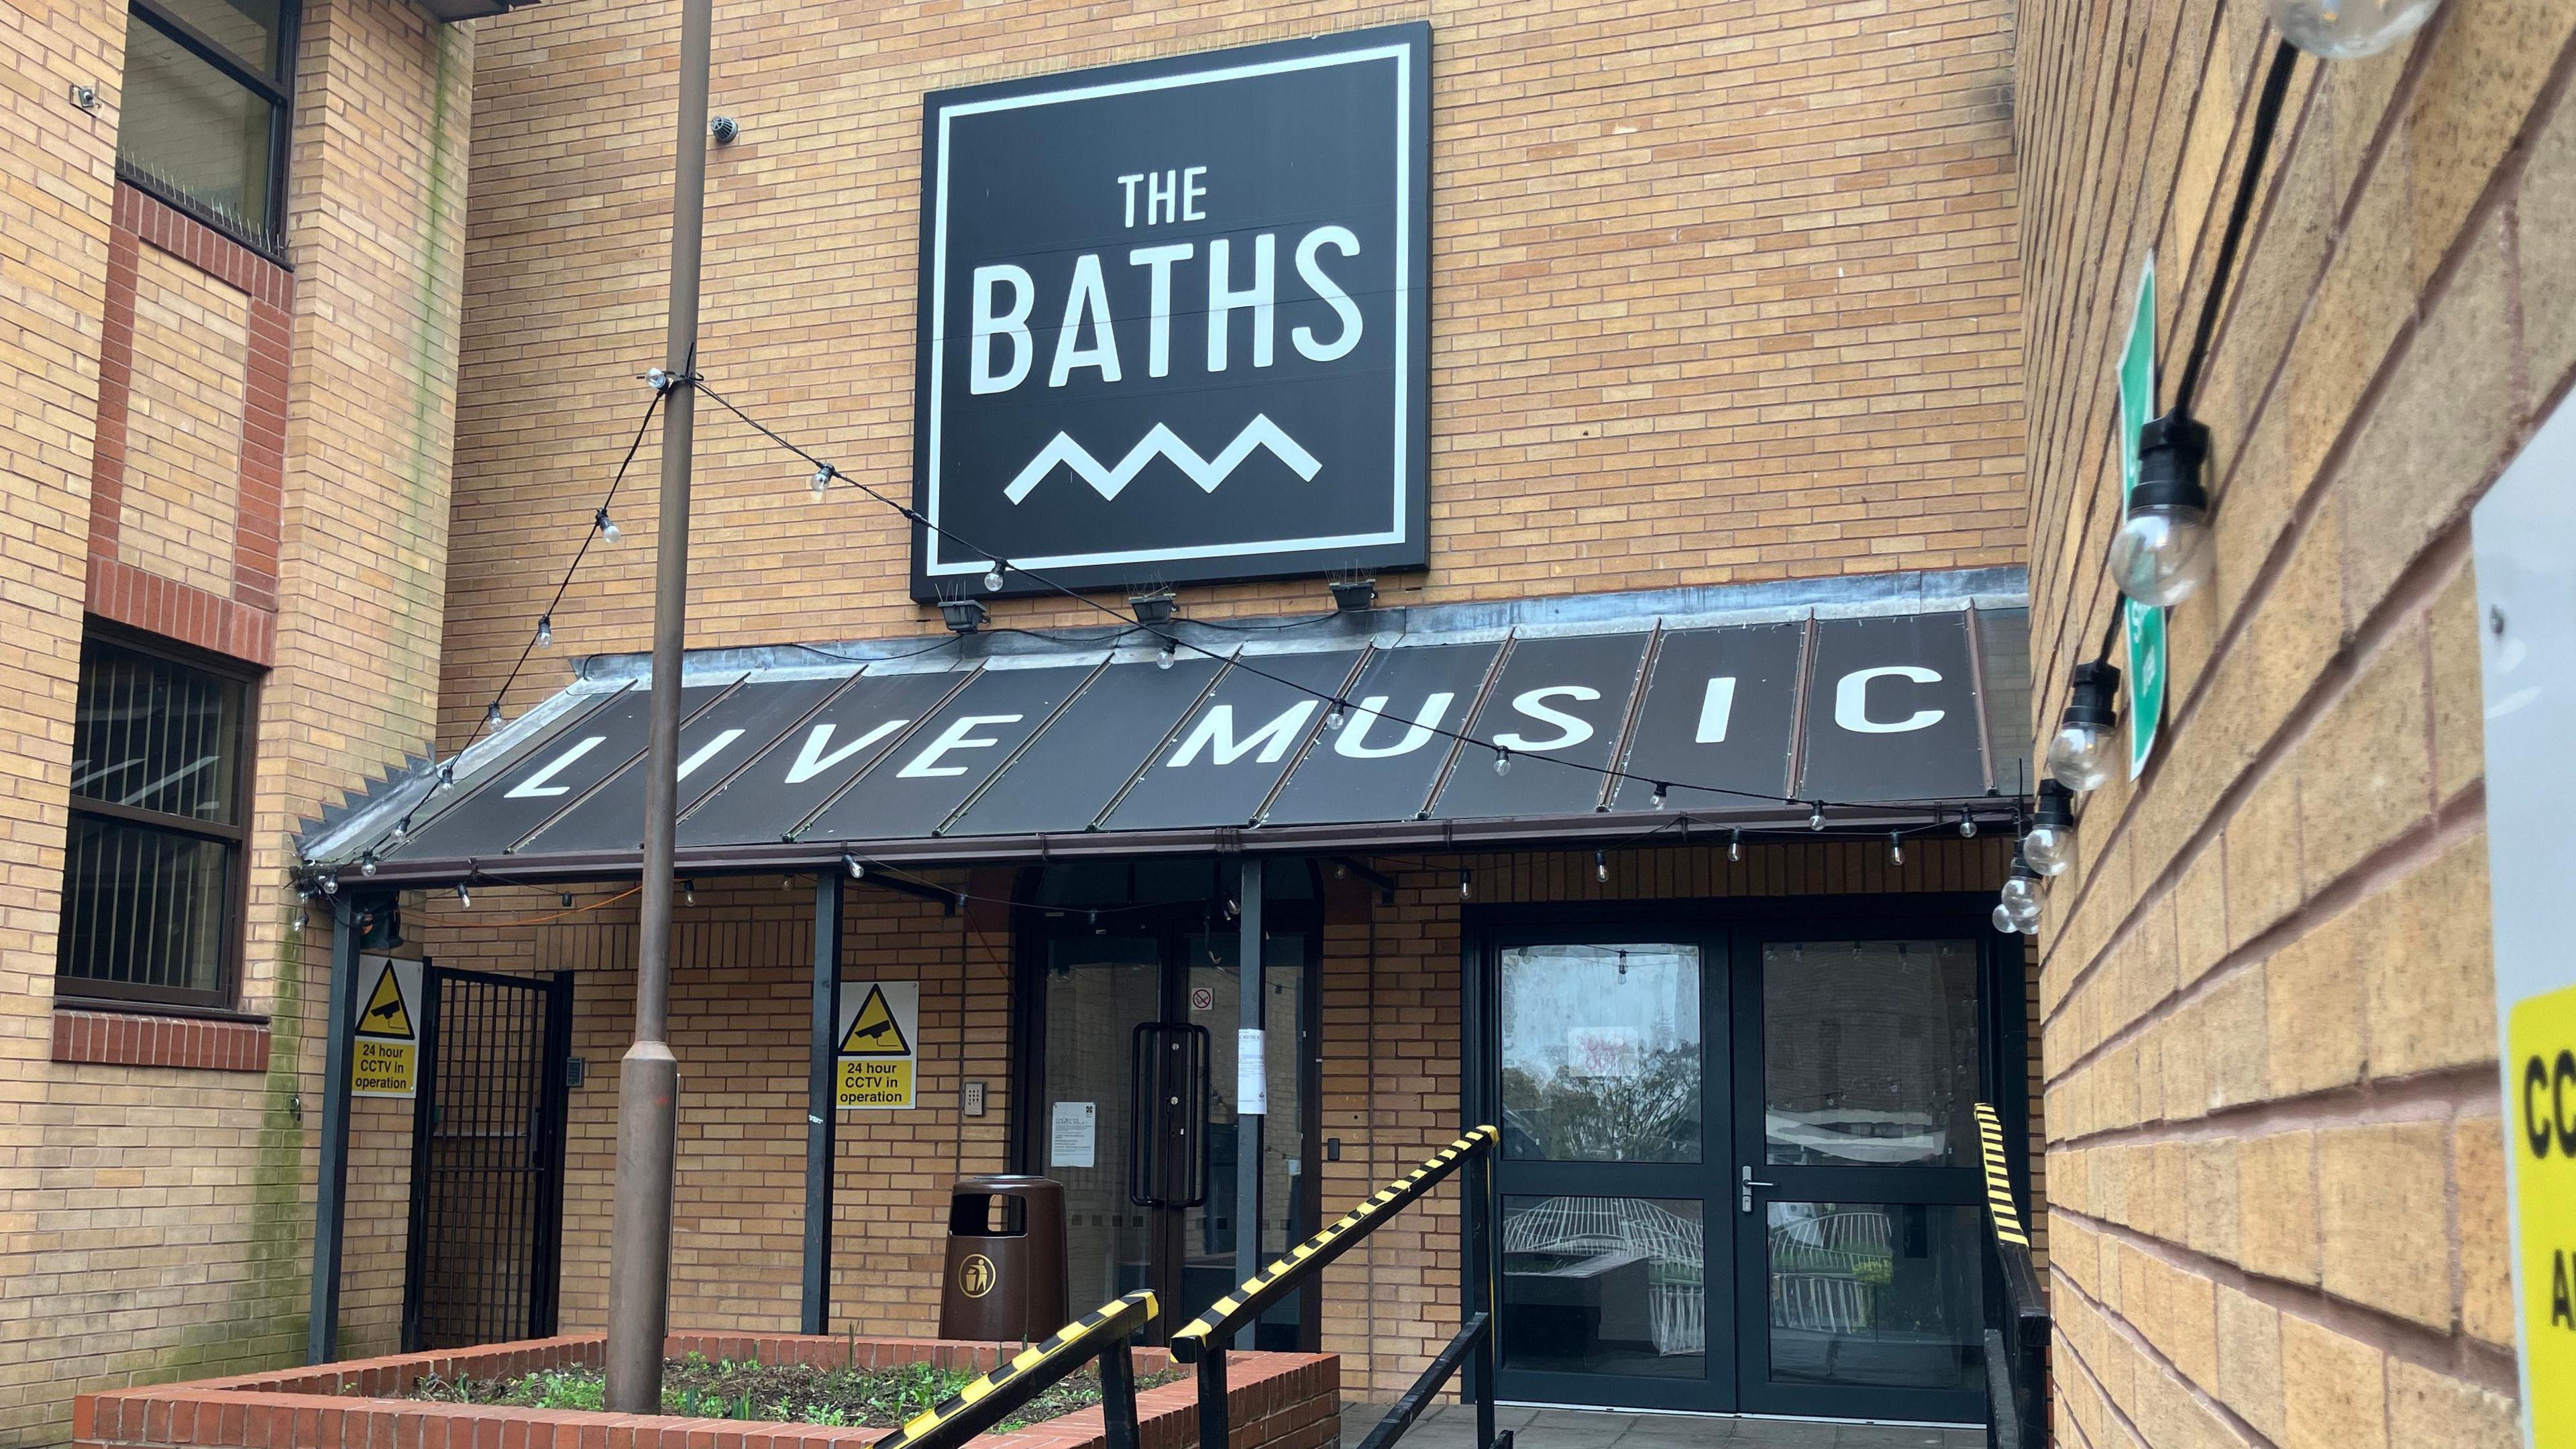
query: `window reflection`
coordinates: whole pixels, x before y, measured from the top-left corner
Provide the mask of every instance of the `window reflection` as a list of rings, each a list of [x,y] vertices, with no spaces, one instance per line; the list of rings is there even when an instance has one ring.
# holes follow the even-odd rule
[[[1971,1114],[1978,1087],[1975,950],[1967,942],[1914,940],[1775,943],[1764,948],[1765,1161],[1773,1164],[1957,1166],[1971,1159],[1976,1140]]]
[[[1504,1148],[1507,1156],[1523,1160],[1695,1162],[1701,1158],[1700,958],[1696,947],[1637,943],[1633,945],[1537,945],[1503,952],[1499,987]]]
[[[1574,1197],[1508,1197],[1503,1201],[1502,1357],[1513,1368],[1691,1378],[1703,1377],[1707,1314],[1701,1205],[1697,1201]]]
[[[1974,1390],[1982,1387],[1975,1208],[1959,1206],[1776,1202],[1769,1205],[1767,1248],[1772,1377],[1778,1382]]]

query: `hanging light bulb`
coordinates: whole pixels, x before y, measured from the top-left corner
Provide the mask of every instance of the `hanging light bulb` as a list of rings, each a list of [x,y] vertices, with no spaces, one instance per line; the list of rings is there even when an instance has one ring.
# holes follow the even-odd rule
[[[1004,586],[1005,582],[1004,571],[1008,565],[1004,561],[995,561],[988,569],[983,578],[983,585],[987,592],[999,592]]]
[[[2285,39],[2302,51],[2330,60],[2356,59],[2382,52],[2421,26],[2437,7],[2440,0],[2266,0],[2270,17]]]
[[[1731,833],[1728,848],[1728,857],[1731,862],[1740,862],[1742,858],[1742,833],[1740,828],[1735,828]]]
[[[595,527],[604,541],[613,544],[618,542],[622,537],[621,531],[611,517],[607,508],[604,504],[595,513]]]
[[[535,637],[537,646],[541,648],[551,647],[553,640],[550,615],[542,615],[538,623]]]
[[[559,909],[570,911],[574,904],[574,895],[569,892],[560,892],[559,897]]]
[[[374,877],[377,873],[377,861],[372,852],[362,856],[361,867],[361,875],[368,877]]]
[[[320,886],[323,894],[327,897],[336,896],[339,887],[335,876],[327,874],[321,877]]]
[[[1991,911],[1990,920],[1995,930],[2004,934],[2018,934],[2021,928],[2009,907],[1999,903]]]
[[[853,855],[845,854],[841,859],[841,863],[852,880],[864,879],[866,867]]]
[[[1325,720],[1326,727],[1330,730],[1340,730],[1344,724],[1344,701],[1336,696],[1332,701]]]
[[[1821,803],[1812,803],[1808,826],[1811,832],[1819,832],[1824,828],[1825,819]]]
[[[407,839],[407,828],[402,822],[397,822],[388,834],[385,843],[387,849],[399,848]]]
[[[2059,877],[2071,866],[2074,856],[2074,819],[2071,808],[2072,793],[2060,782],[2052,778],[2039,784],[2032,825],[2021,841],[2021,856],[2039,876]]]
[[[1888,837],[1890,858],[1891,864],[1902,866],[1904,859],[1901,837],[1898,832],[1891,831]]]
[[[304,919],[309,902],[299,891],[299,898],[296,906],[288,918],[287,927],[288,933],[300,936],[304,928]]]
[[[1662,811],[1667,808],[1668,798],[1668,788],[1663,782],[1656,782],[1653,787],[1651,798],[1652,808],[1657,811]]]
[[[1609,872],[1606,861],[1606,852],[1597,849],[1595,854],[1596,880],[1605,883],[1609,880]]]
[[[1156,663],[1158,669],[1167,670],[1173,666],[1175,655],[1175,647],[1171,640],[1166,640],[1158,654]]]
[[[453,888],[461,907],[471,909],[472,901],[467,883],[460,882]]]
[[[1498,746],[1492,769],[1497,776],[1507,776],[1511,768],[1511,756],[1509,750]]]
[[[1459,872],[1458,881],[1458,894],[1462,901],[1470,899],[1472,894],[1471,879],[1470,871],[1462,867]]]
[[[696,902],[693,879],[683,879],[683,898],[684,904],[694,906]]]
[[[453,788],[455,783],[454,766],[453,761],[441,763],[438,773],[438,789],[443,790]]]
[[[1958,833],[1963,838],[1973,838],[1977,832],[1977,825],[1972,814],[1963,809],[1958,827]]]
[[[497,699],[488,705],[484,719],[484,728],[493,729],[500,727],[503,722],[503,714],[501,705]]]
[[[668,391],[672,383],[671,374],[665,369],[657,366],[648,369],[643,378],[654,392],[661,393]]]
[[[2087,792],[2109,780],[2115,751],[2113,699],[2119,684],[2119,671],[2111,665],[2096,662],[2078,665],[2072,672],[2069,697],[2057,730],[2046,746],[2045,763],[2050,775],[2073,792]]]
[[[2027,862],[2017,856],[2010,874],[2000,891],[2000,904],[2009,911],[2018,929],[2033,932],[2039,921],[2042,905],[2037,876]]]
[[[817,465],[809,481],[809,487],[812,495],[819,498],[826,492],[837,471],[830,463],[822,463]]]
[[[2215,561],[2208,526],[2208,497],[2199,480],[2209,438],[2208,429],[2177,409],[2145,424],[2140,433],[2139,481],[2130,494],[2124,519],[2111,543],[2107,567],[2114,583],[2128,598],[2147,606],[2169,606],[2188,598],[2208,581]],[[2343,0],[2366,5],[2370,0]]]

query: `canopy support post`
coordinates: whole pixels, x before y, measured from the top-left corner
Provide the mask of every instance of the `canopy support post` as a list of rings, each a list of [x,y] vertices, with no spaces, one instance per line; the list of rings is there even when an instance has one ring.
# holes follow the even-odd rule
[[[836,1087],[840,952],[847,885],[841,872],[825,870],[816,875],[814,952],[812,966],[801,1332],[819,1336],[828,1332],[833,1235]]]
[[[1238,904],[1239,1033],[1236,1116],[1236,1274],[1238,1282],[1249,1280],[1262,1269],[1261,1244],[1263,1111],[1254,1108],[1267,1105],[1243,1089],[1249,1084],[1266,1084],[1266,1040],[1264,1033],[1266,986],[1263,931],[1264,860],[1257,855],[1241,859]],[[1246,1323],[1237,1333],[1236,1348],[1254,1349],[1257,1323]]]
[[[330,976],[328,990],[312,1267],[309,1289],[307,1365],[327,1364],[335,1359],[347,1178],[355,997],[359,950],[358,905],[325,898],[333,917]]]

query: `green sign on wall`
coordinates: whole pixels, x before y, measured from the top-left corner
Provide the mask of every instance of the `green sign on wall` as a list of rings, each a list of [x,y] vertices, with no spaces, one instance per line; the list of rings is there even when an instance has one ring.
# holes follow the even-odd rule
[[[2152,754],[2164,706],[2166,679],[2166,644],[2164,610],[2123,599],[2127,664],[2123,679],[2130,740],[2129,779],[2137,779]],[[2117,378],[2121,417],[2117,442],[2121,467],[2121,501],[2123,512],[2139,480],[2139,439],[2143,426],[2153,415],[2154,383],[2154,258],[2151,251],[2141,267],[2126,343],[2119,360]]]

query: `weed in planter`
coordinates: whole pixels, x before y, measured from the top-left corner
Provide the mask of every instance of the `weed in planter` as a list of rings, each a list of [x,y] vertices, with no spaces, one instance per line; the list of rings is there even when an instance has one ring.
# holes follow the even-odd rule
[[[665,1363],[663,1412],[683,1417],[803,1423],[831,1427],[896,1427],[961,1390],[976,1374],[919,1363],[871,1370],[710,1360],[693,1354]],[[420,1400],[593,1411],[603,1408],[604,1375],[597,1367],[540,1371],[509,1380],[425,1377],[414,1384],[408,1396]],[[1098,1404],[1102,1396],[1096,1371],[1085,1369],[1050,1387],[997,1428],[1018,1428]],[[1139,1376],[1139,1389],[1172,1381],[1177,1375],[1168,1370]]]

